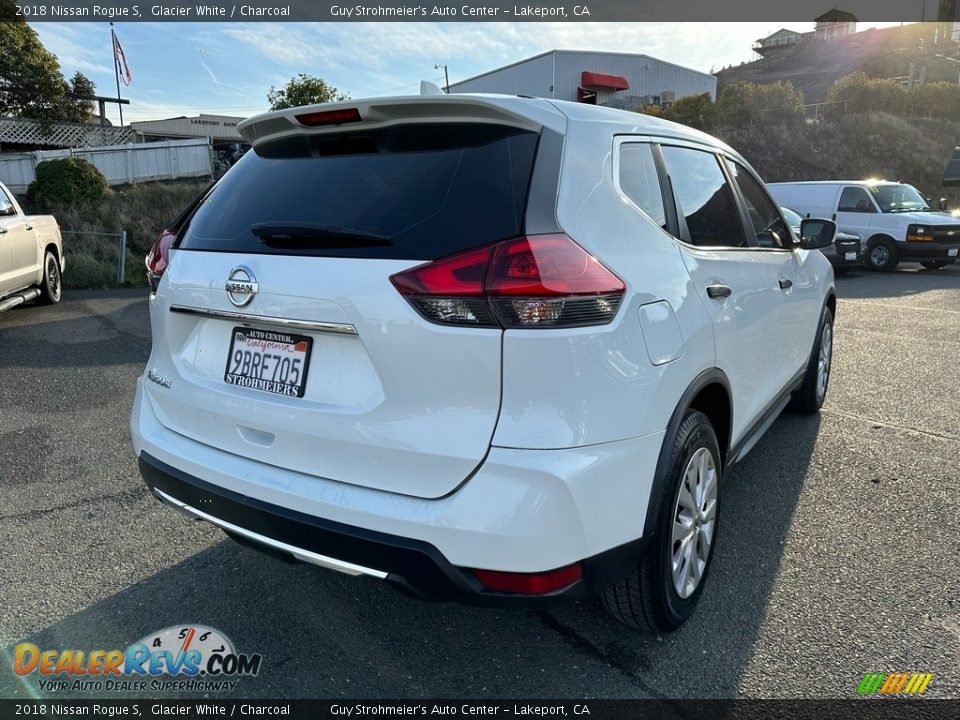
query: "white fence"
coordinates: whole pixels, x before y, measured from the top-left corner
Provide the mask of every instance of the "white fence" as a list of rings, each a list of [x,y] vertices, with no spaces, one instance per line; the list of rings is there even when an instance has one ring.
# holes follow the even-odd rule
[[[26,153],[0,153],[0,179],[13,193],[22,194],[34,179],[36,166],[43,161],[73,156],[89,160],[106,178],[109,185],[119,185],[154,180],[212,176],[213,170],[213,154],[209,139],[182,140],[71,149],[38,151]]]

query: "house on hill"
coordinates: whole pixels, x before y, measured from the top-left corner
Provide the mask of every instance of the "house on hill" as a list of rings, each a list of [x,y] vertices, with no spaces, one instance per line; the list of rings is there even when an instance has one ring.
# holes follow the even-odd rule
[[[758,39],[752,49],[759,54],[765,57],[769,54],[790,46],[800,42],[802,37],[801,33],[788,29],[784,28],[764,38]]]
[[[816,39],[827,40],[856,33],[857,18],[851,13],[835,8],[815,18],[816,27],[814,31]]]

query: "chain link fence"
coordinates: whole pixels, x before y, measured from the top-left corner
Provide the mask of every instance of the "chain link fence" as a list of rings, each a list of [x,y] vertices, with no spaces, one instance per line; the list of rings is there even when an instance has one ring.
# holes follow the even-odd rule
[[[61,231],[66,267],[63,278],[64,287],[70,289],[112,288],[123,286],[146,286],[146,280],[142,258],[137,257],[128,247],[126,230],[112,233],[85,231],[65,231]]]

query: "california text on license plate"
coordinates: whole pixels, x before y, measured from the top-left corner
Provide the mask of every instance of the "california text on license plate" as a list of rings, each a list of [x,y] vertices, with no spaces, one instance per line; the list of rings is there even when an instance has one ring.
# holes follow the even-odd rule
[[[307,372],[313,339],[305,336],[236,326],[233,331],[224,379],[227,384],[293,397],[300,397],[304,395]]]

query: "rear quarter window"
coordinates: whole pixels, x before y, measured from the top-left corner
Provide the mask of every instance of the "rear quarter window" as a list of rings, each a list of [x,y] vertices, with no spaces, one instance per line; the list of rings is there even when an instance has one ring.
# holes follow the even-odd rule
[[[450,124],[402,126],[384,130],[325,135],[302,135],[249,151],[210,191],[180,234],[180,249],[246,253],[429,260],[522,234],[527,195],[539,134],[496,125]],[[329,227],[388,239],[384,245],[371,246],[343,241],[334,246],[305,240],[277,248],[263,243],[250,228],[265,223]]]

